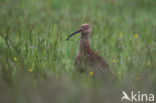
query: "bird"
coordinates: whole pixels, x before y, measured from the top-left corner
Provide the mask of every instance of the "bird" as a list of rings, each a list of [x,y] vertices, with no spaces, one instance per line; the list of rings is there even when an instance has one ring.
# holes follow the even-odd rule
[[[94,68],[95,72],[108,72],[106,71],[110,72],[110,68],[106,61],[104,59],[91,49],[89,40],[92,32],[92,28],[91,25],[90,25],[86,23],[84,24],[82,24],[80,28],[80,29],[68,36],[69,37],[65,40],[68,40],[74,35],[78,33],[81,33],[79,44],[79,48],[75,58],[74,65],[75,63],[76,68],[78,68],[78,70],[82,73],[88,70],[86,69],[89,68]]]

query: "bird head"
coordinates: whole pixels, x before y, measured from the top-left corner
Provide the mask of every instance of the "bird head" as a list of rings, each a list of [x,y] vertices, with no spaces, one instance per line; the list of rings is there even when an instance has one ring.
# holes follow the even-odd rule
[[[82,34],[87,35],[85,34],[90,34],[92,31],[91,26],[88,24],[82,24],[81,29]]]
[[[75,32],[68,36],[69,37],[65,40],[69,40],[69,38],[76,34],[81,32],[81,37],[89,38],[91,34],[92,30],[91,26],[88,24],[82,24],[81,28]]]

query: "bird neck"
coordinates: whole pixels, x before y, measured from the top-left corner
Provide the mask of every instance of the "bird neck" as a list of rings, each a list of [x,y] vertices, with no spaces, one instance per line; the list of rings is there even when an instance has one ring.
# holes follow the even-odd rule
[[[79,52],[83,52],[89,49],[90,49],[89,38],[82,37],[84,36],[82,35],[81,34],[79,45]]]

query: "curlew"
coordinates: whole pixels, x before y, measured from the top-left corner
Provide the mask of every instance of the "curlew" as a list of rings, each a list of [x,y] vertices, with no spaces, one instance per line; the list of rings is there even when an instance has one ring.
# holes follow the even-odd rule
[[[80,39],[78,52],[75,59],[75,65],[80,71],[81,72],[87,71],[85,70],[88,68],[94,68],[95,71],[102,72],[109,71],[110,73],[109,66],[103,58],[98,55],[94,52],[93,51],[90,47],[89,41],[90,35],[91,37],[92,30],[91,26],[88,24],[82,24],[81,28],[77,31],[73,33],[70,35],[69,36],[66,40],[69,40],[69,38],[76,34],[81,32],[81,34]]]

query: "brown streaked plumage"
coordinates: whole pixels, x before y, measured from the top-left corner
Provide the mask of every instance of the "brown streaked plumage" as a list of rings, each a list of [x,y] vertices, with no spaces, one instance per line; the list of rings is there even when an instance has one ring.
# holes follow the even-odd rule
[[[79,49],[75,59],[75,66],[82,72],[86,71],[86,70],[88,67],[95,68],[96,71],[101,71],[99,72],[105,71],[109,71],[110,73],[109,66],[103,58],[99,56],[94,52],[93,51],[90,47],[89,40],[92,30],[91,26],[88,24],[83,24],[80,29],[80,30],[77,31],[71,34],[66,40],[67,40],[72,36],[77,33],[81,32],[81,35],[79,45]]]

